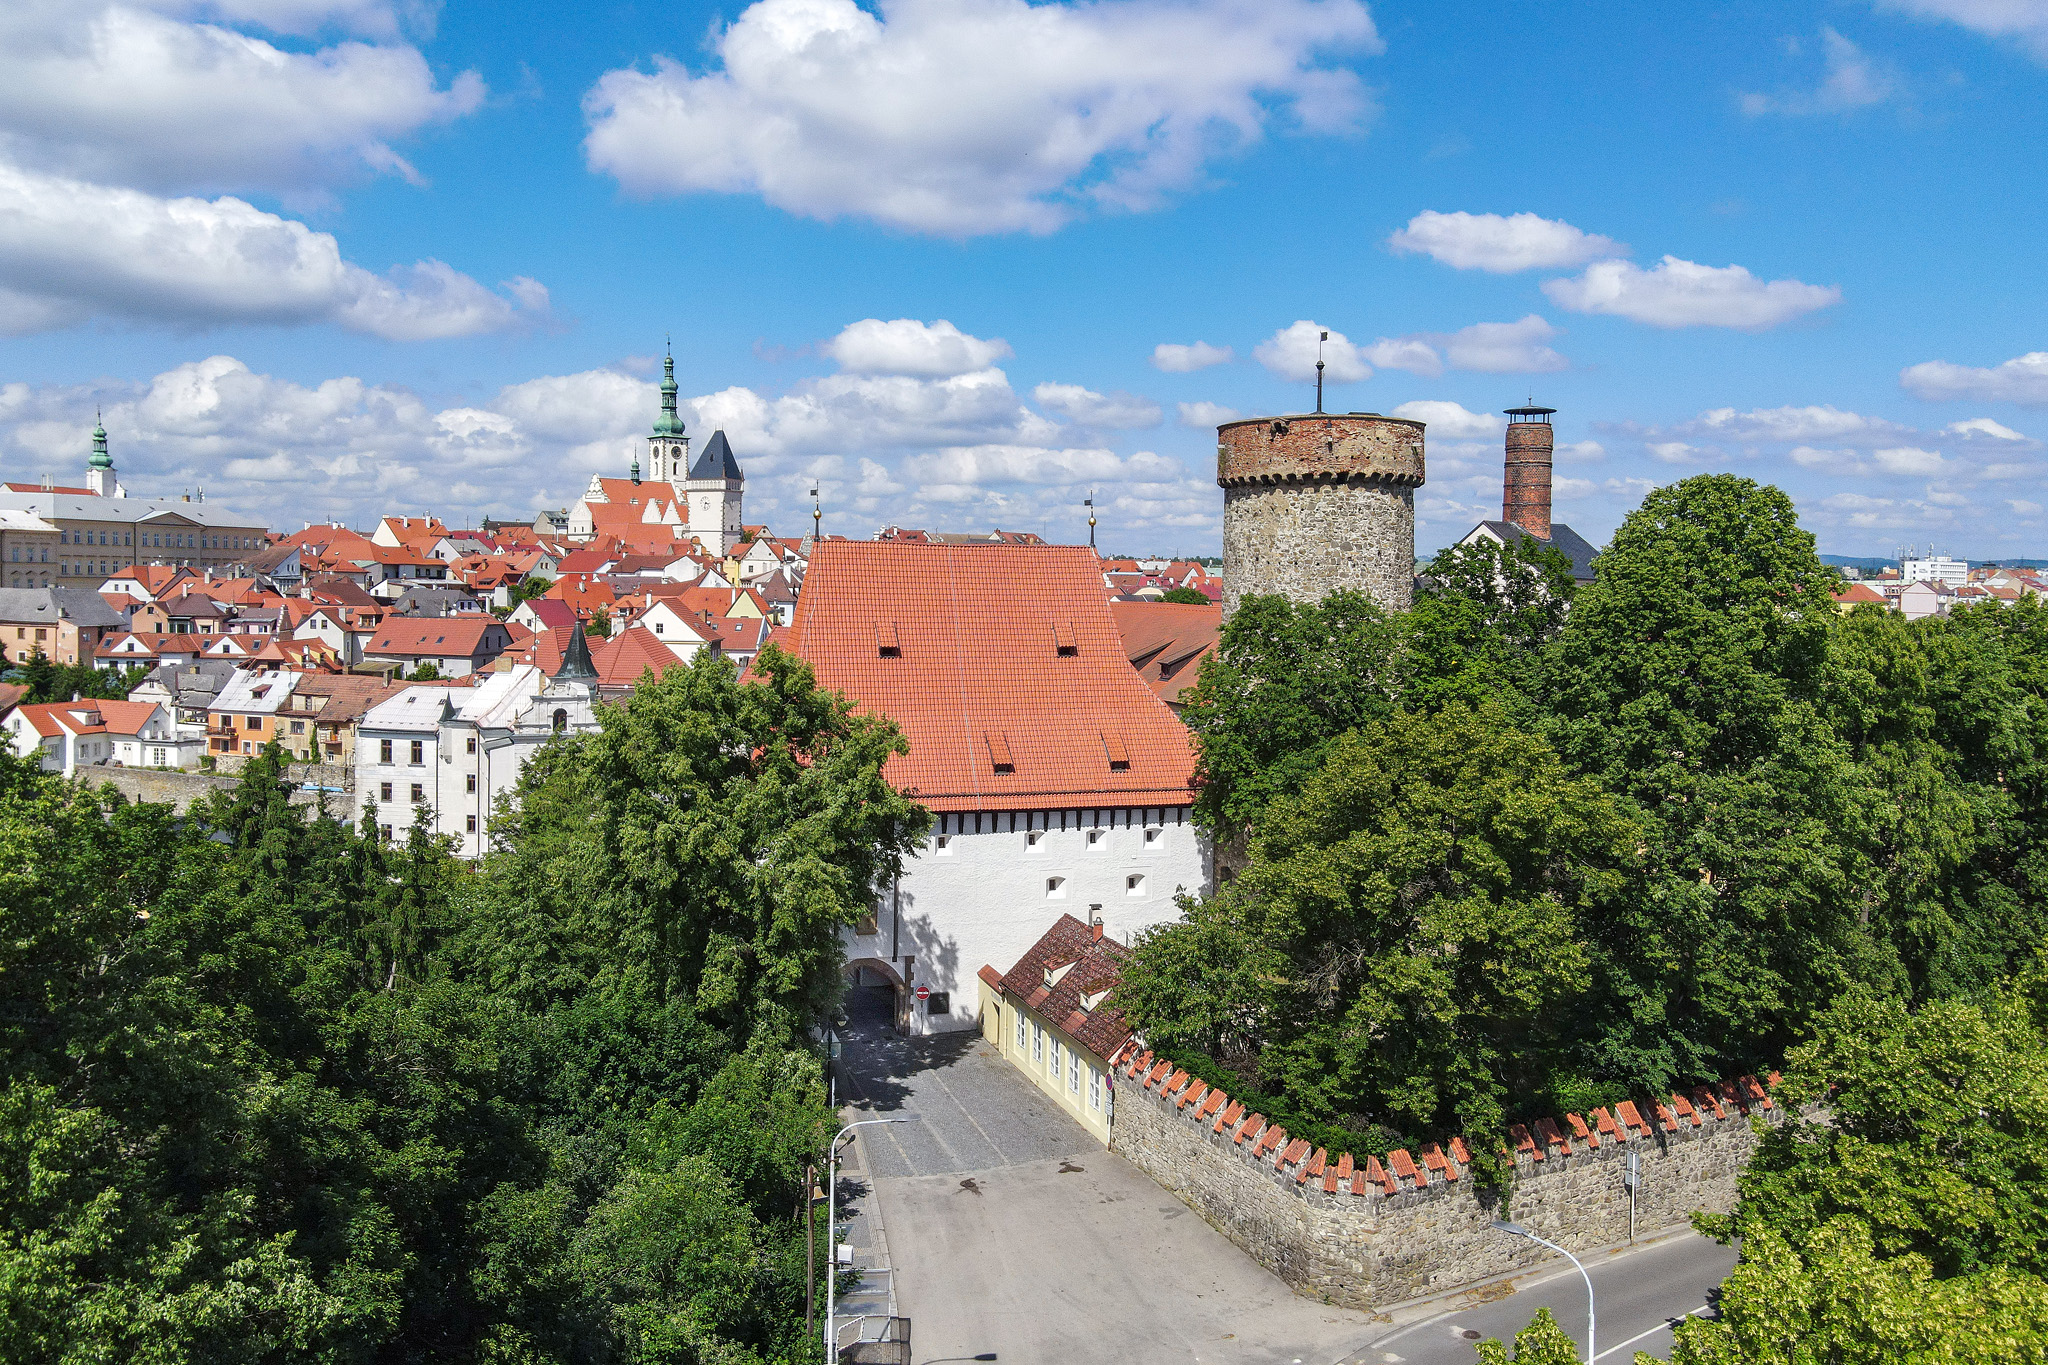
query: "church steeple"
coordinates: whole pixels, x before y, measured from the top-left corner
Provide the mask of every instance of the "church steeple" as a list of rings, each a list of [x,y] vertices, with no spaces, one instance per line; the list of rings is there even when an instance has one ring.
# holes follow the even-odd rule
[[[685,479],[688,467],[690,443],[678,410],[678,391],[672,350],[664,356],[664,376],[660,386],[661,410],[647,439],[649,476],[653,482],[678,484]]]
[[[107,432],[96,413],[96,424],[93,434],[93,449],[87,461],[86,486],[92,493],[105,497],[126,496],[120,485],[108,448]]]
[[[673,356],[671,351],[664,359],[664,378],[661,384],[662,410],[650,435],[658,437],[678,437],[684,434],[684,425],[678,414],[678,387],[675,377]]]

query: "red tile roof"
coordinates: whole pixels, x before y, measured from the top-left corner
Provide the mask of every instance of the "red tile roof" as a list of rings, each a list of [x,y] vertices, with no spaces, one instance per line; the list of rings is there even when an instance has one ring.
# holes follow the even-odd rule
[[[1221,604],[1196,606],[1191,604],[1112,601],[1109,607],[1120,631],[1129,660],[1152,690],[1171,705],[1180,703],[1184,691],[1198,679],[1201,661],[1216,650],[1221,624]]]
[[[364,651],[365,655],[447,657],[474,656],[496,652],[510,640],[496,619],[468,620],[453,617],[435,618],[402,617],[384,623]]]
[[[1087,548],[827,541],[816,548],[791,627],[775,633],[778,643],[811,662],[819,682],[898,724],[912,749],[887,765],[888,780],[935,810],[1046,809],[1085,805],[1178,805],[1190,802],[1194,760],[1185,727],[1132,671],[1100,586],[1099,562]],[[998,773],[989,753],[992,735],[1010,748],[1012,772]]]
[[[659,638],[643,628],[633,626],[608,639],[598,641],[591,649],[592,661],[599,675],[599,686],[608,689],[632,688],[650,670],[658,676],[668,668],[679,665],[682,661]]]
[[[1027,1005],[1105,1061],[1113,1058],[1131,1036],[1118,1011],[1098,998],[1115,985],[1128,950],[1070,914],[1063,914],[1011,969],[992,982],[1004,994]],[[1059,979],[1048,988],[1046,981],[1047,972],[1058,973]],[[1094,1009],[1084,1007],[1090,998],[1097,1000]],[[985,981],[994,969],[983,967]]]

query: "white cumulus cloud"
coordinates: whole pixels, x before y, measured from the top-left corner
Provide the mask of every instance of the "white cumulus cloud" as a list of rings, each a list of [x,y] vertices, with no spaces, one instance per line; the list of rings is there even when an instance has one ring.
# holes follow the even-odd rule
[[[1270,372],[1283,379],[1312,382],[1316,378],[1318,355],[1325,364],[1324,378],[1327,383],[1359,382],[1371,377],[1372,370],[1361,351],[1339,332],[1308,320],[1299,320],[1288,327],[1279,330],[1255,348],[1253,357]],[[1320,333],[1328,330],[1328,340],[1319,343]]]
[[[1155,426],[1161,421],[1161,410],[1158,404],[1147,398],[1121,391],[1103,395],[1080,385],[1045,382],[1033,388],[1033,398],[1042,407],[1081,427],[1100,429],[1131,429]]]
[[[1360,351],[1369,363],[1380,368],[1400,370],[1421,376],[1433,378],[1442,375],[1444,368],[1444,357],[1426,337],[1420,334],[1395,338],[1380,338]]]
[[[330,323],[379,337],[400,340],[455,337],[509,329],[547,318],[547,291],[531,279],[511,281],[502,294],[433,259],[379,274],[343,259],[335,238],[236,199],[158,198],[147,193],[25,171],[0,162],[0,330],[18,334],[65,326],[97,314],[185,326],[234,323]]]
[[[1498,436],[1506,429],[1504,419],[1496,414],[1471,412],[1455,402],[1439,400],[1414,400],[1399,405],[1392,410],[1391,416],[1425,423],[1429,439],[1475,440]]]
[[[1009,343],[1000,339],[982,339],[961,332],[952,322],[942,319],[929,324],[913,319],[901,318],[886,322],[870,318],[849,325],[819,349],[845,372],[942,377],[982,370],[1013,353]]]
[[[1556,329],[1538,314],[1529,314],[1514,323],[1476,323],[1442,339],[1445,357],[1452,369],[1485,373],[1546,373],[1568,368],[1565,358],[1545,343],[1558,334]]]
[[[308,52],[290,51],[218,24],[183,21],[192,10],[298,33],[330,19],[395,37],[385,5],[69,3],[25,0],[0,12],[0,151],[20,164],[47,171],[167,192],[306,189],[367,172],[413,174],[393,143],[422,129],[465,116],[480,107],[487,91],[476,72],[464,72],[442,87],[418,49],[405,42],[343,42]]]
[[[1485,213],[1423,211],[1389,237],[1389,243],[1397,252],[1425,254],[1456,269],[1478,269],[1495,273],[1509,273],[1536,268],[1564,268],[1599,259],[1627,255],[1627,248],[1607,237],[1589,233],[1561,220],[1546,219],[1528,211],[1507,216]]]
[[[884,0],[873,13],[850,0],[758,0],[710,40],[715,62],[699,73],[669,59],[605,73],[585,96],[588,164],[638,194],[753,193],[785,211],[825,220],[856,216],[914,232],[951,236],[1054,230],[1093,207],[1145,210],[1204,180],[1213,158],[1258,142],[1276,118],[1315,133],[1353,132],[1371,107],[1356,74],[1329,59],[1380,48],[1369,13],[1359,0],[1183,0],[1125,0],[1032,4],[1019,0]]]
[[[1198,341],[1191,344],[1161,343],[1154,348],[1151,362],[1155,368],[1167,373],[1190,373],[1232,360],[1235,356],[1231,347],[1220,347]]]
[[[1686,429],[1694,433],[1747,443],[1852,440],[1861,437],[1887,437],[1908,433],[1908,429],[1888,420],[1842,410],[1831,405],[1788,406],[1739,412],[1731,406],[1703,411]]]
[[[1578,312],[1614,315],[1664,328],[1707,326],[1763,331],[1835,303],[1842,297],[1838,287],[1812,285],[1791,279],[1763,281],[1741,265],[1713,268],[1668,255],[1648,271],[1626,260],[1598,261],[1579,276],[1545,281],[1542,290],[1559,306]]]
[[[1976,418],[1953,423],[1944,428],[1945,432],[1964,440],[1981,439],[2012,443],[2031,443],[2031,438],[1990,418]]]
[[[1183,402],[1177,405],[1179,424],[1185,427],[1200,429],[1216,427],[1239,419],[1242,414],[1237,410],[1223,405],[1205,401]]]
[[[2048,351],[2035,351],[1987,368],[1969,367],[1945,361],[1930,361],[1910,366],[1901,372],[1900,385],[1914,396],[1932,401],[1966,398],[2009,402],[2030,406],[2048,406]]]

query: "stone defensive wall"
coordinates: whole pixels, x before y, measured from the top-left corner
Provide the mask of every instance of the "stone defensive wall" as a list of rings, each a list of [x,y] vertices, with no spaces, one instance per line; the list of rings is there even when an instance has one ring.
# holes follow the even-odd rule
[[[77,775],[91,786],[110,785],[133,801],[170,804],[181,814],[196,800],[213,791],[232,792],[240,781],[237,774],[112,767],[83,770]],[[337,765],[289,764],[285,780],[298,785],[289,798],[293,805],[314,807],[324,792],[330,812],[346,820],[353,812],[353,770]]]
[[[1370,1311],[1517,1272],[1552,1256],[1546,1249],[1488,1226],[1503,1216],[1574,1252],[1616,1245],[1683,1225],[1694,1211],[1728,1212],[1736,1201],[1738,1176],[1757,1141],[1750,1119],[1783,1120],[1764,1083],[1749,1075],[1667,1097],[1644,1114],[1633,1101],[1508,1129],[1515,1177],[1505,1213],[1496,1192],[1480,1190],[1463,1139],[1358,1159],[1311,1146],[1170,1063],[1133,1049],[1111,1066],[1115,1082],[1111,1146],[1303,1296]],[[1633,1201],[1623,1178],[1632,1152],[1640,1173]]]

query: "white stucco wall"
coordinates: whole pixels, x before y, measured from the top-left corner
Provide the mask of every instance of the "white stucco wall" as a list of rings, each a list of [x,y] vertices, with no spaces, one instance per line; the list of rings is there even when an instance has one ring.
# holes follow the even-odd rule
[[[1177,918],[1176,891],[1198,894],[1207,890],[1208,846],[1182,806],[991,813],[965,813],[942,815],[893,895],[885,891],[872,936],[848,932],[844,941],[848,962],[884,963],[910,984],[950,993],[949,1012],[940,1016],[913,1005],[909,1012],[909,1031],[920,1034],[978,1027],[977,971],[985,964],[1005,972],[1064,913],[1088,923],[1096,904],[1107,935],[1127,943],[1141,928]],[[1135,893],[1127,884],[1133,875],[1144,880]],[[1059,878],[1058,892],[1048,895],[1047,882]]]

